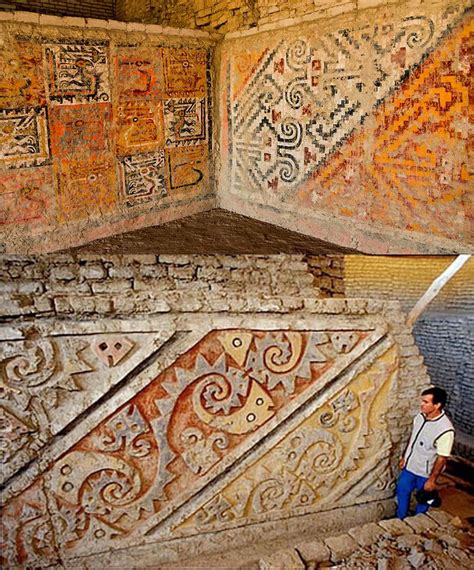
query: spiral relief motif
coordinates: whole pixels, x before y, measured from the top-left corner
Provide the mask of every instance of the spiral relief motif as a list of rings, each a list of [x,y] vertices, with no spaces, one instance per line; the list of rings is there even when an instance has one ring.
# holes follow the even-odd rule
[[[303,476],[306,480],[312,482],[321,475],[330,473],[338,467],[342,457],[341,446],[338,440],[333,435],[327,434],[331,437],[322,439],[316,442],[306,449],[295,472]]]
[[[25,347],[20,353],[11,358],[7,358],[3,361],[6,378],[9,384],[31,388],[39,386],[47,382],[53,375],[55,371],[55,351],[52,342],[45,340],[41,340],[36,343],[30,348]]]
[[[291,44],[287,50],[286,55],[286,62],[289,68],[295,71],[299,71],[304,70],[309,60],[309,49],[307,41],[303,39],[298,39]]]
[[[252,511],[258,514],[265,513],[275,509],[281,509],[285,501],[288,497],[288,490],[281,479],[274,478],[265,481],[258,485],[255,490],[251,499],[250,503]]]
[[[114,508],[127,506],[140,496],[141,490],[141,484],[138,472],[134,470],[128,469],[127,472],[105,469],[101,471],[93,473],[83,482],[81,489],[81,503],[87,513],[97,515],[107,515]]]
[[[232,407],[241,407],[241,401],[239,396],[245,393],[245,389],[243,385],[235,386],[231,383],[229,379],[222,375],[216,374],[209,374],[199,382],[193,394],[193,399],[196,410],[201,407],[201,399],[204,398],[204,408],[213,413],[223,412],[228,415]],[[247,385],[244,379],[243,384]]]
[[[305,88],[306,78],[296,78],[288,84],[285,90],[285,99],[288,104],[295,110],[300,109],[304,102],[305,98]]]
[[[408,17],[403,20],[405,27],[404,31],[400,35],[399,37],[406,37],[406,43],[409,48],[421,48],[428,44],[432,37],[435,29],[433,21],[427,17]]]
[[[279,374],[288,372],[296,366],[302,354],[303,346],[302,334],[295,332],[289,332],[285,334],[288,341],[289,348],[285,348],[281,345],[277,345],[271,346],[264,351],[264,364],[270,371]]]

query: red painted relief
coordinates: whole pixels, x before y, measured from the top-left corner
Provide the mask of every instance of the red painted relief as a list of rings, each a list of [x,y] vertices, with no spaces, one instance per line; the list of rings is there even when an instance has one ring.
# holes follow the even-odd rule
[[[323,390],[340,371],[358,357],[375,341],[374,330],[268,331],[230,329],[211,332],[180,357],[145,388],[106,419],[56,461],[36,485],[45,485],[55,525],[67,554],[78,555],[129,535],[140,528],[152,517],[157,523],[205,486],[209,480],[218,475],[226,460],[228,466],[244,452],[249,441],[262,437],[274,426],[318,391]],[[28,490],[9,504],[7,513],[28,501]],[[22,556],[20,548],[18,552],[9,554],[10,560]]]
[[[56,164],[56,174],[58,182],[58,201],[60,221],[64,222],[100,216],[110,213],[115,209],[117,202],[117,194],[115,165],[112,153],[92,153],[84,157],[77,157],[70,159],[63,159]]]
[[[36,225],[54,223],[56,208],[53,181],[53,174],[51,165],[37,168],[9,170],[1,175],[0,184],[0,225],[23,224]]]
[[[39,479],[18,497],[9,502],[3,510],[0,520],[0,559],[2,567],[34,567],[59,563],[55,548],[54,534],[48,511],[47,500],[42,487],[43,480]]]

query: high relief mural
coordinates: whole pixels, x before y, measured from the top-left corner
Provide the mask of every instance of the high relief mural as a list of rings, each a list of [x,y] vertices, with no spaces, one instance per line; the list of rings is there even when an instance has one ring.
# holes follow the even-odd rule
[[[2,462],[7,474],[2,496],[3,564],[43,565],[151,541],[161,541],[383,499],[392,495],[389,459],[392,443],[385,417],[395,386],[399,361],[398,350],[383,318],[372,315],[344,317],[313,315],[304,322],[290,324],[287,317],[246,317],[246,327],[229,317],[218,324],[202,317],[190,333],[190,321],[175,326],[163,319],[145,331],[124,321],[113,324],[114,331],[79,323],[60,338],[12,338],[2,344]]]
[[[317,212],[340,216],[352,221],[417,232],[439,237],[472,241],[472,173],[469,160],[470,139],[468,133],[472,92],[472,56],[473,20],[467,3],[455,2],[423,9],[389,8],[362,14],[356,18],[339,19],[286,31],[250,36],[247,41],[229,40],[222,65],[222,76],[227,88],[222,97],[226,127],[222,138],[231,180],[226,187],[230,202],[236,197],[283,212],[292,209],[309,218]]]
[[[185,206],[212,196],[210,173],[210,49],[205,45],[184,45],[169,38],[150,35],[143,46],[143,37],[95,34],[90,33],[88,38],[74,30],[59,29],[49,33],[44,29],[34,29],[29,37],[20,28],[12,25],[6,31],[0,57],[0,235],[7,245],[21,239],[19,227],[27,228],[33,241],[28,247],[38,248],[41,244],[34,242],[34,235],[43,234],[54,242],[57,230],[66,237],[71,228],[102,228],[115,221],[135,218],[150,211]]]

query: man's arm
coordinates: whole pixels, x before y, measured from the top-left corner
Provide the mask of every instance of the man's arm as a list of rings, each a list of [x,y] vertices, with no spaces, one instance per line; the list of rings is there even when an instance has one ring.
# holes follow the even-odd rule
[[[436,460],[433,467],[432,471],[428,479],[424,485],[424,490],[428,491],[428,492],[432,491],[436,489],[436,482],[437,478],[443,470],[445,466],[447,461],[447,457],[441,456],[437,456]]]
[[[438,439],[435,444],[438,454],[429,477],[425,483],[424,488],[427,491],[433,491],[436,487],[436,482],[437,478],[445,468],[447,460],[451,452],[454,440],[454,433],[451,429],[450,431],[443,433]]]

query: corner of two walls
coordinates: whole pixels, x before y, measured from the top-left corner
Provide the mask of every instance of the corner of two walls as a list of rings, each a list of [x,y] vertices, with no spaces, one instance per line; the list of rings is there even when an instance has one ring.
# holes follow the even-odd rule
[[[217,206],[342,246],[369,253],[454,253],[472,247],[471,208],[468,193],[472,181],[467,164],[468,54],[466,43],[471,23],[464,0],[423,4],[413,1],[363,10],[348,4],[335,19],[324,11],[281,20],[277,13],[254,29],[223,35],[212,32],[173,29],[147,24],[107,22],[97,20],[65,19],[23,13],[6,19],[3,122],[12,136],[6,136],[1,198],[3,252],[30,253],[62,249],[133,229],[163,223]],[[83,61],[86,66],[65,81],[59,80],[68,65]]]

